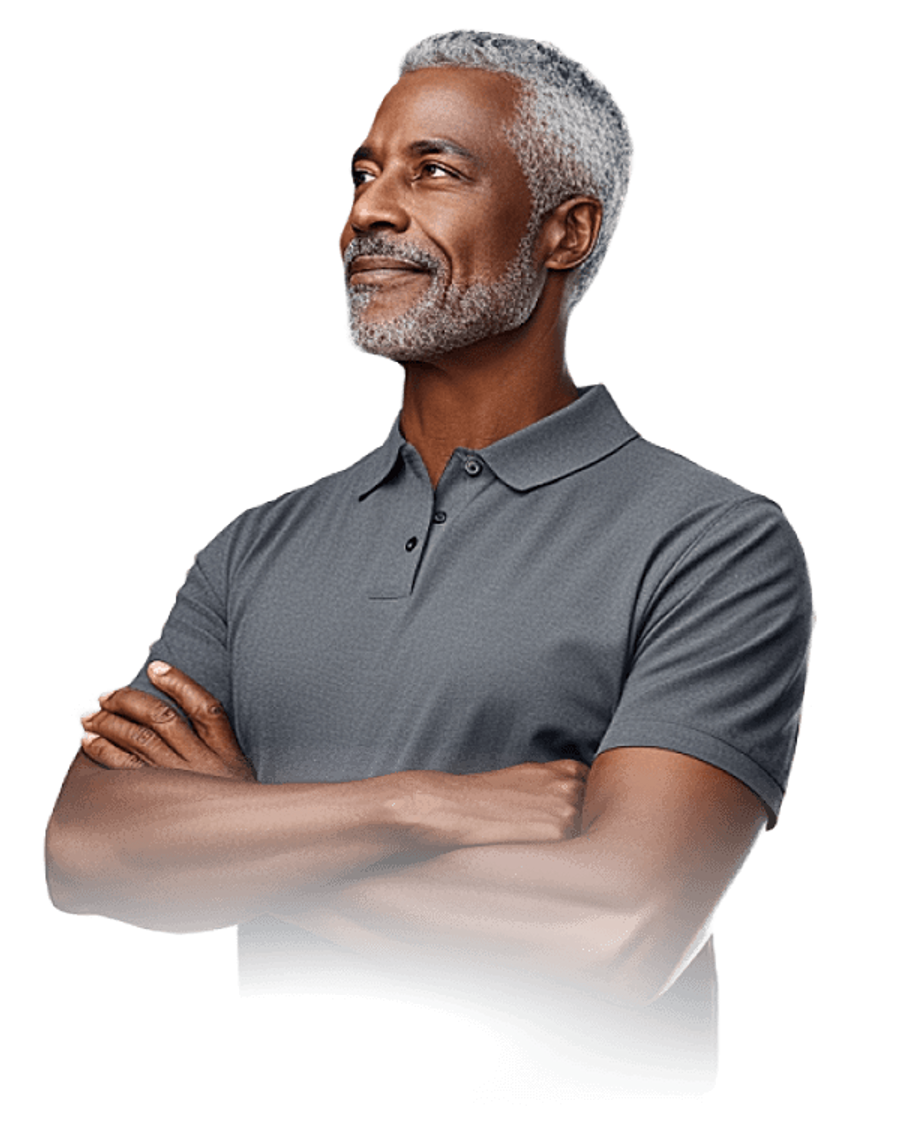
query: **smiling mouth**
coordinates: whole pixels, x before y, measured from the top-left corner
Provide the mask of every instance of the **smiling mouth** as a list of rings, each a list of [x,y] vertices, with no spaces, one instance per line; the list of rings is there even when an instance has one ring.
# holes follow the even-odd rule
[[[348,283],[353,286],[402,284],[422,275],[424,271],[418,270],[390,268],[392,269],[367,269],[352,274]]]
[[[348,281],[359,283],[380,283],[407,280],[412,276],[426,274],[430,272],[422,266],[406,259],[372,255],[360,255],[351,260],[347,269]]]

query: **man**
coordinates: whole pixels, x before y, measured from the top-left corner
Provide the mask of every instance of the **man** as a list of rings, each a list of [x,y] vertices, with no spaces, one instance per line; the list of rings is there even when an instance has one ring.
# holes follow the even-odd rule
[[[631,142],[608,91],[553,47],[499,36],[462,32],[429,38],[412,50],[352,163],[355,198],[342,238],[353,337],[362,348],[402,362],[406,375],[401,414],[385,445],[349,469],[242,515],[199,555],[147,665],[132,687],[100,699],[47,830],[50,886],[57,906],[176,931],[239,924],[244,979],[296,986],[316,963],[344,980],[353,964],[406,980],[411,969],[459,987],[457,969],[479,965],[478,987],[501,1008],[522,994],[539,1010],[550,996],[560,1025],[590,1029],[591,1048],[612,1070],[708,1057],[714,1016],[714,974],[708,930],[712,912],[765,823],[775,824],[795,742],[810,621],[809,591],[800,548],[777,506],[638,438],[602,386],[577,391],[564,360],[567,319],[605,255],[627,184]]]

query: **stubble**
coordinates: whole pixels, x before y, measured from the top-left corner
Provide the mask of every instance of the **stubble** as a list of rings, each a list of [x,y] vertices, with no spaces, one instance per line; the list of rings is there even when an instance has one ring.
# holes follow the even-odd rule
[[[352,240],[344,254],[345,272],[356,255],[382,256],[406,260],[426,271],[430,278],[427,290],[409,309],[397,316],[378,319],[366,313],[378,287],[347,279],[348,308],[352,341],[363,350],[398,361],[424,361],[519,327],[530,317],[540,296],[540,276],[532,260],[536,225],[531,222],[523,237],[513,260],[495,282],[472,282],[465,287],[450,280],[450,264],[423,248],[379,235],[359,235]]]

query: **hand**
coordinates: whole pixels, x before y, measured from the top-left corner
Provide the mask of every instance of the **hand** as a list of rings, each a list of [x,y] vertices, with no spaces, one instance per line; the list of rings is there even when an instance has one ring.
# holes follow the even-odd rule
[[[147,669],[152,683],[176,702],[190,719],[190,726],[170,707],[155,697],[135,689],[123,688],[100,698],[101,710],[81,720],[86,732],[82,742],[83,752],[96,763],[109,769],[165,768],[255,782],[254,769],[241,751],[224,710],[217,700],[184,673],[160,661],[153,661]]]
[[[579,761],[563,759],[547,763],[528,763],[477,774],[455,775],[434,771],[413,771],[401,776],[409,780],[402,809],[409,822],[417,826],[424,843],[444,847],[454,847],[495,844],[553,842],[574,837],[580,830],[581,811],[589,766]]]

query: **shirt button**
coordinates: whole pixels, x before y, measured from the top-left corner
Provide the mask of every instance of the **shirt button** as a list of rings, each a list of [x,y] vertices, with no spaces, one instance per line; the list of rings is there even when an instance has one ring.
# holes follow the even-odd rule
[[[417,545],[418,541],[417,537],[412,537],[406,541],[405,548],[407,552],[413,551]]]
[[[434,513],[433,518],[433,522],[437,524],[441,524],[447,521],[447,516],[446,511],[439,510]]]
[[[482,464],[476,459],[472,457],[468,457],[464,462],[463,466],[466,473],[473,477],[478,475],[482,470]]]

